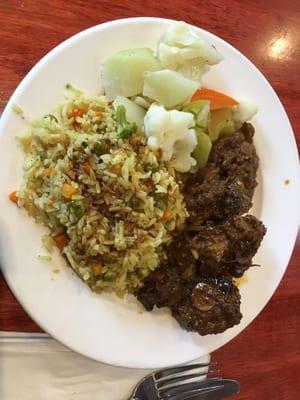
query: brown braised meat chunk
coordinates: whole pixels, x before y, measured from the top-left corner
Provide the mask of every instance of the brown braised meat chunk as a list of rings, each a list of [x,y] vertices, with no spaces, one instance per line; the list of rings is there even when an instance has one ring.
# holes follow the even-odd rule
[[[190,232],[186,231],[181,231],[183,232],[177,234],[172,240],[170,244],[166,249],[167,258],[169,263],[174,266],[181,271],[184,271],[188,265],[190,265],[195,262],[195,258],[191,251],[190,242],[192,237]]]
[[[227,270],[233,277],[241,277],[244,273],[252,264],[252,259],[256,253],[266,232],[266,228],[261,221],[251,215],[246,216],[233,219],[231,224],[229,220],[224,226],[224,233],[226,230],[226,235],[230,245],[229,246],[227,256],[226,255]]]
[[[252,205],[252,199],[256,182],[256,174],[258,166],[258,158],[252,140],[254,129],[250,124],[244,124],[240,130],[232,135],[224,137],[215,142],[207,166],[191,176],[186,182],[184,188],[186,204],[191,216],[190,220],[194,222],[203,223],[211,221],[222,221],[233,215],[239,215],[248,211]]]
[[[196,228],[197,232],[185,232],[178,235],[171,243],[166,250],[169,262],[182,272],[188,266],[195,265],[200,273],[204,273],[220,275],[226,273],[239,278],[252,264],[252,259],[256,253],[265,234],[266,230],[262,222],[252,215],[245,215],[231,218],[223,224],[217,225],[191,226],[191,230]]]
[[[241,317],[240,308],[240,298],[239,291],[230,280],[223,277],[202,277],[195,275],[189,280],[185,279],[183,275],[179,274],[177,269],[170,265],[164,264],[161,268],[152,274],[156,274],[154,281],[151,276],[145,283],[144,287],[139,290],[137,294],[137,298],[144,306],[146,310],[151,311],[155,305],[160,308],[165,306],[170,307],[172,314],[184,329],[195,331],[202,335],[222,332],[227,329],[240,322]]]
[[[209,277],[202,278],[186,290],[185,295],[179,303],[171,307],[172,314],[182,327],[187,330],[199,333],[200,335],[215,334],[223,332],[227,329],[239,323],[242,317],[240,310],[240,295],[237,287],[229,280],[222,277]]]
[[[197,233],[189,242],[190,250],[194,257],[199,271],[211,274],[219,274],[228,273],[235,277],[240,277],[252,264],[252,259],[256,253],[265,234],[266,229],[262,222],[252,215],[233,217],[221,225],[211,226],[209,225],[200,227]]]
[[[266,231],[264,225],[252,215],[232,217],[223,224],[200,226],[197,233],[193,232],[183,232],[176,236],[167,249],[168,262],[151,274],[145,282],[144,287],[139,290],[137,297],[147,310],[152,310],[154,306],[161,307],[170,307],[172,314],[185,329],[195,331],[202,335],[222,332],[233,325],[238,324],[241,318],[240,307],[240,296],[238,290],[232,282],[231,276],[241,276],[252,263],[252,258],[255,254]]]
[[[184,291],[180,275],[177,269],[169,267],[167,264],[163,264],[159,269],[153,272],[145,282],[144,286],[137,292],[137,297],[139,301],[143,304],[146,310],[151,311],[155,305],[158,307],[162,307],[174,305],[183,297]]]
[[[223,137],[215,143],[211,156],[210,161],[211,162],[221,169],[220,172],[220,176],[226,178],[230,177],[239,179],[243,185],[244,189],[248,196],[252,198],[256,184],[256,174],[258,166],[258,159],[253,142],[254,129],[251,124],[245,123],[238,132],[233,135]]]

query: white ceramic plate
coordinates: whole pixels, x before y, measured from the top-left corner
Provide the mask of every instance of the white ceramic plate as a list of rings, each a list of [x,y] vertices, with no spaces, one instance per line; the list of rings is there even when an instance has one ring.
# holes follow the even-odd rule
[[[246,97],[258,103],[260,111],[254,121],[256,132],[255,142],[260,159],[259,185],[256,191],[253,213],[264,221],[269,230],[254,261],[263,268],[253,268],[247,273],[248,280],[241,286],[243,319],[239,325],[221,334],[202,337],[182,330],[165,310],[150,313],[142,312],[142,308],[135,299],[120,300],[112,295],[98,295],[91,292],[65,265],[62,258],[56,255],[54,262],[48,264],[37,259],[37,254],[46,253],[41,249],[40,238],[43,230],[7,199],[7,194],[18,187],[22,173],[22,153],[16,146],[15,136],[23,130],[26,123],[12,111],[12,103],[18,104],[25,112],[26,120],[49,113],[56,102],[62,98],[64,86],[68,81],[90,94],[100,93],[99,64],[109,55],[121,49],[132,47],[155,47],[158,39],[170,21],[156,18],[135,18],[109,22],[89,29],[78,34],[61,44],[44,57],[27,75],[14,93],[3,114],[1,122],[0,151],[0,250],[3,273],[10,287],[24,308],[44,330],[73,350],[100,361],[116,365],[131,367],[160,367],[189,361],[215,350],[229,341],[245,328],[259,313],[271,297],[280,281],[288,263],[294,243],[299,221],[299,169],[297,152],[293,133],[285,112],[276,94],[263,76],[241,53],[219,38],[205,31],[199,30],[205,38],[219,49],[225,59],[221,64],[212,68],[205,78],[205,85],[223,91],[237,98]],[[53,268],[62,267],[59,274],[53,273]],[[290,185],[283,184],[286,179],[290,180]]]

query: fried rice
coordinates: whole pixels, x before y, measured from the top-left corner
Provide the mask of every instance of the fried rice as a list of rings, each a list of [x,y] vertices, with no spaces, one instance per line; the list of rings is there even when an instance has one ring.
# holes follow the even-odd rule
[[[103,96],[89,98],[77,90],[68,90],[68,95],[65,101],[58,106],[54,115],[47,115],[32,122],[27,132],[19,139],[25,154],[23,183],[17,193],[19,206],[24,208],[37,222],[46,225],[50,233],[43,238],[45,246],[50,250],[55,245],[59,248],[73,270],[95,291],[112,291],[121,296],[128,292],[132,292],[143,284],[143,280],[156,268],[164,257],[164,245],[170,240],[172,231],[181,228],[188,216],[175,172],[168,164],[161,161],[158,153],[151,151],[146,145],[146,140],[142,131],[138,129],[136,133],[128,138],[118,138],[115,111]]]

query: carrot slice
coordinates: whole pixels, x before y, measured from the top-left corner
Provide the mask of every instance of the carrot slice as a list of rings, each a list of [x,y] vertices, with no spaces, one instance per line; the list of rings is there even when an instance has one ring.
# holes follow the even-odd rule
[[[61,249],[67,245],[68,241],[68,240],[67,236],[63,233],[54,236],[53,239],[56,245],[59,249]]]
[[[210,107],[211,110],[213,110],[230,107],[239,104],[236,100],[220,92],[210,89],[203,88],[196,91],[192,98],[192,101],[199,100],[208,100],[211,102]]]
[[[135,146],[136,145],[138,141],[136,137],[131,137],[129,141],[132,146]]]
[[[50,177],[52,174],[54,170],[54,169],[53,167],[49,167],[44,170],[44,174],[45,176]]]
[[[14,191],[9,194],[9,198],[12,202],[17,203],[18,201],[17,191]]]
[[[74,117],[74,118],[78,117],[82,117],[85,113],[85,110],[80,108],[75,108],[69,113],[69,117]]]
[[[168,210],[166,210],[163,214],[162,218],[164,221],[168,221],[172,219],[172,212]]]
[[[91,268],[92,268],[92,272],[95,277],[100,276],[102,273],[102,265],[98,263],[94,264],[93,264]]]
[[[77,189],[71,185],[66,183],[64,183],[62,187],[62,195],[67,199],[71,199],[74,194],[76,193]]]

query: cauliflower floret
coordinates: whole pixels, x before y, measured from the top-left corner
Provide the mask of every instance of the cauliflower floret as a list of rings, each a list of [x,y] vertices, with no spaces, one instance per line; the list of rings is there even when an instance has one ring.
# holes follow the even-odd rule
[[[251,101],[240,99],[238,105],[233,107],[233,118],[235,122],[237,128],[239,128],[243,123],[248,121],[251,120],[258,110],[258,106],[254,103],[250,102]]]
[[[197,144],[197,140],[195,132],[193,129],[189,129],[187,134],[185,138],[176,142],[174,146],[174,153],[171,161],[171,165],[179,172],[185,172],[189,171],[191,167],[196,165],[196,161],[191,155]]]
[[[193,115],[190,113],[182,112],[175,110],[167,111],[163,106],[156,103],[153,103],[147,112],[144,121],[145,133],[148,138],[147,144],[151,149],[155,150],[160,148],[162,152],[162,161],[171,161],[175,169],[181,172],[186,172],[197,162],[191,157],[191,153],[194,149],[197,143],[195,131],[192,128],[195,124]]]
[[[210,65],[216,64],[223,59],[220,53],[212,46],[199,36],[197,31],[184,22],[178,22],[171,25],[165,32],[158,45],[158,58],[165,67],[176,69],[183,65],[186,61],[195,60],[199,61],[199,65],[209,64]]]

